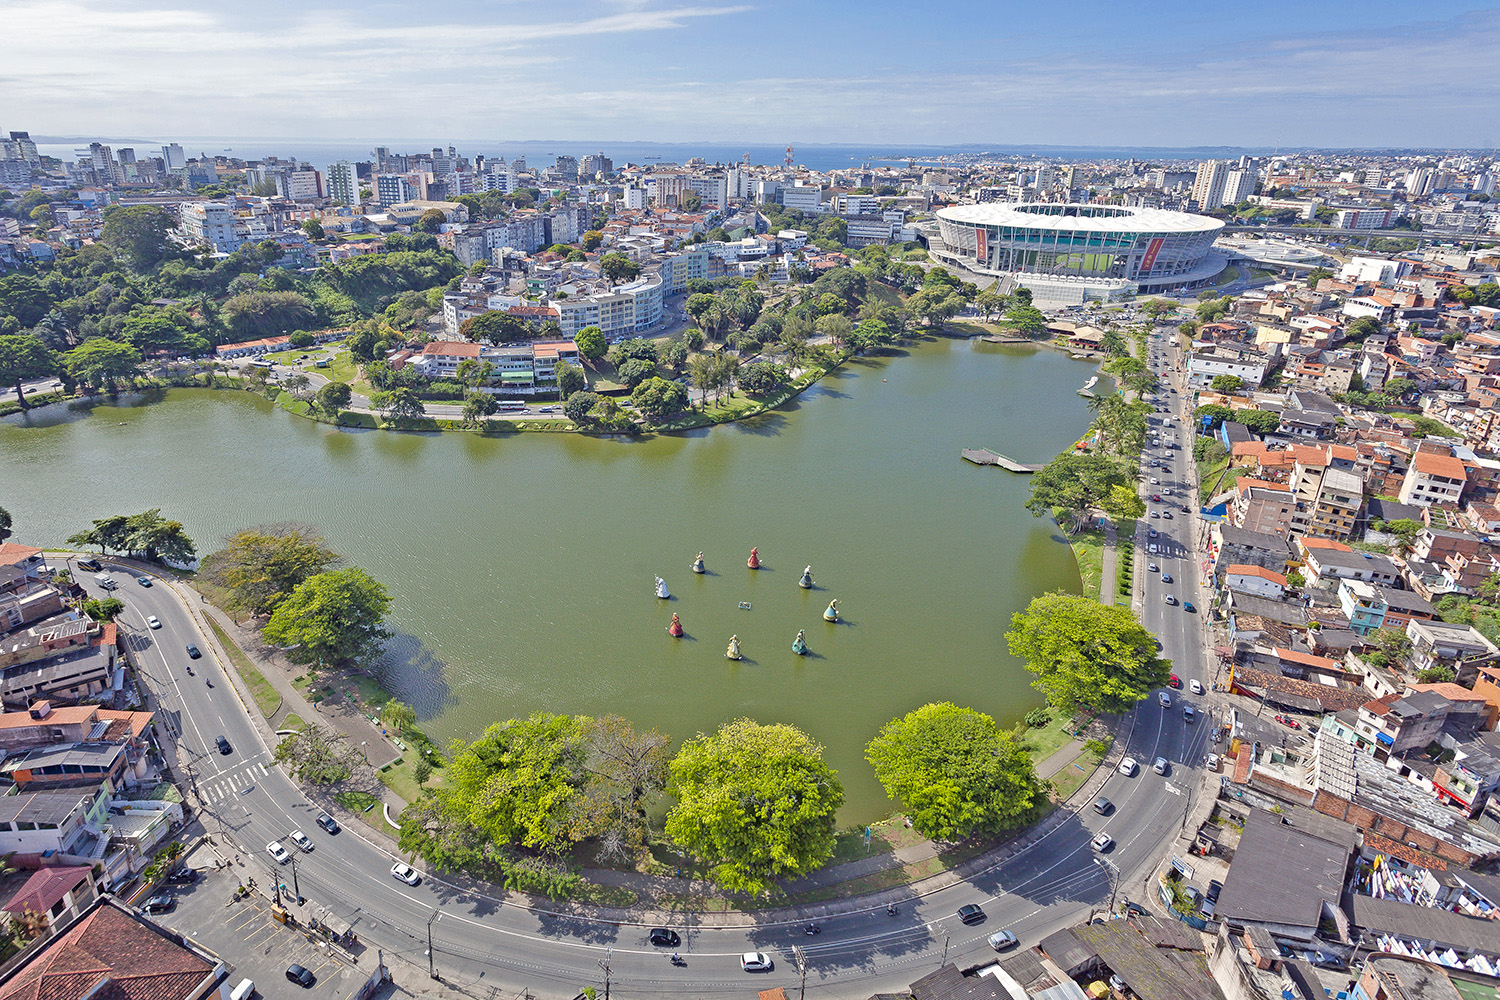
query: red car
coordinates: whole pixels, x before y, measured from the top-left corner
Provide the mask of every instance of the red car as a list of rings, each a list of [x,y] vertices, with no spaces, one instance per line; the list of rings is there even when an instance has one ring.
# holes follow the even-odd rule
[[[1169,678],[1169,686],[1174,689],[1177,689],[1181,687],[1181,682],[1179,677],[1172,673]]]
[[[1151,502],[1161,502],[1161,498],[1160,494],[1152,494],[1150,498]]]

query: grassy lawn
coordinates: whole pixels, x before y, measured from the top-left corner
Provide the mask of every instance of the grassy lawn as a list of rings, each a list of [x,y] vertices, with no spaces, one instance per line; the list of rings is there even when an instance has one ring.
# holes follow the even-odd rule
[[[1074,738],[1074,719],[1072,715],[1047,708],[1051,718],[1049,723],[1040,729],[1026,728],[1021,737],[1028,747],[1034,762],[1042,762]]]
[[[1230,460],[1227,456],[1222,459],[1200,467],[1201,478],[1199,492],[1200,502],[1206,504],[1210,497],[1230,488],[1244,470],[1228,468]]]
[[[1216,276],[1215,281],[1215,286],[1223,286],[1231,283],[1239,279],[1241,275],[1240,269],[1232,265],[1227,267]]]
[[[253,666],[248,658],[228,636],[215,620],[210,618],[209,623],[222,648],[227,652],[235,668],[250,689],[259,709],[265,717],[270,718],[279,709],[282,700],[280,696],[261,673]]]
[[[336,352],[327,367],[319,369],[315,368],[310,370],[323,375],[333,381],[351,383],[355,380],[357,373],[356,367],[349,350],[345,349]]]
[[[391,829],[385,822],[380,800],[368,793],[356,791],[345,791],[334,794],[334,799],[346,809],[354,813],[366,824],[377,830],[389,833]]]
[[[1096,767],[1095,758],[1090,754],[1084,753],[1062,770],[1053,775],[1051,780],[1055,788],[1056,801],[1064,801],[1072,794],[1078,790],[1093,773]]]
[[[1082,580],[1082,595],[1098,599],[1101,595],[1102,563],[1104,537],[1101,531],[1090,528],[1069,536],[1069,541],[1075,555]]]
[[[283,721],[282,726],[286,729],[304,730],[308,727],[308,723],[301,717],[295,713],[289,713]]]
[[[379,772],[378,777],[384,784],[408,803],[415,801],[420,798],[423,787],[437,787],[443,785],[443,769],[435,767],[425,786],[417,784],[414,771],[415,764],[419,757],[417,753],[408,753],[397,762]]]

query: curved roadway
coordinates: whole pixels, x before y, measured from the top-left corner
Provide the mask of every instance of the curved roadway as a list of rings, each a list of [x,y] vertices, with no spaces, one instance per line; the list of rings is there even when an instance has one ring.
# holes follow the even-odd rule
[[[598,918],[589,907],[544,903],[535,909],[439,875],[428,875],[414,888],[390,877],[391,854],[351,818],[337,836],[326,835],[313,821],[319,809],[270,759],[265,743],[178,591],[163,579],[146,589],[120,569],[116,594],[127,603],[120,622],[170,730],[178,734],[179,759],[200,806],[200,820],[211,835],[227,835],[240,849],[238,873],[266,886],[273,871],[290,885],[290,869],[273,862],[264,846],[300,828],[314,840],[315,851],[295,854],[300,891],[348,919],[365,943],[424,967],[430,919],[436,968],[445,981],[461,987],[573,997],[582,986],[601,985],[608,962],[612,992],[621,996],[742,995],[749,989],[799,985],[792,947],[803,946],[808,960],[807,989],[818,995],[849,998],[898,991],[947,960],[966,967],[993,956],[985,938],[999,929],[1010,929],[1028,946],[1057,928],[1079,922],[1108,904],[1111,880],[1089,841],[1106,830],[1117,842],[1105,857],[1121,871],[1119,895],[1159,910],[1144,888],[1164,849],[1181,832],[1199,781],[1211,726],[1208,718],[1185,726],[1180,709],[1186,691],[1176,692],[1170,711],[1148,699],[1126,723],[1126,752],[1142,763],[1135,778],[1112,771],[1101,792],[1116,805],[1110,816],[1099,815],[1086,803],[1030,847],[960,884],[902,902],[894,918],[879,904],[846,901],[844,912],[819,917],[822,934],[808,938],[801,913],[786,910],[755,914],[694,914],[661,920],[644,913],[638,923]],[[1198,575],[1190,557],[1194,519],[1179,512],[1172,521],[1143,520],[1162,531],[1171,554],[1157,560],[1176,577],[1171,587],[1146,574],[1141,613],[1181,677],[1207,681],[1197,616],[1163,603],[1162,594],[1195,595]],[[1182,447],[1190,438],[1177,428],[1178,448],[1164,454],[1169,468],[1156,472],[1180,503],[1192,491]],[[661,922],[681,932],[684,968],[670,966],[667,951],[648,945],[647,928]],[[742,973],[738,955],[748,950],[765,951],[776,963],[769,974]],[[978,925],[963,925],[954,912],[966,903],[980,903],[988,918]],[[1169,777],[1153,773],[1150,763],[1160,755],[1173,763]],[[204,658],[190,662],[184,648],[191,641],[205,651]],[[218,735],[228,738],[233,752],[222,756],[214,745]],[[144,617],[155,614],[164,627],[149,631]],[[1148,560],[1141,543],[1137,579]],[[92,574],[74,572],[92,590]]]

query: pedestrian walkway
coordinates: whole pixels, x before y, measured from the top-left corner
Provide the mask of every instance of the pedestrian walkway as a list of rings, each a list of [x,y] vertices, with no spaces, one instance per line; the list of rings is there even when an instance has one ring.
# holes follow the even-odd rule
[[[1099,601],[1104,605],[1111,606],[1115,603],[1118,551],[1117,550],[1117,531],[1113,522],[1106,520],[1104,524],[1104,543],[1101,555],[1101,576]]]

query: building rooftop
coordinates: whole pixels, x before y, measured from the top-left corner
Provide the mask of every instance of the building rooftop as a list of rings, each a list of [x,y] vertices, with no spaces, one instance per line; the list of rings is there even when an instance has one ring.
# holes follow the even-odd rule
[[[1283,924],[1299,927],[1317,927],[1324,903],[1338,904],[1352,847],[1353,827],[1349,828],[1350,842],[1336,843],[1281,821],[1279,816],[1255,810],[1251,811],[1217,905],[1217,913],[1228,920]]]
[[[1392,898],[1379,899],[1359,894],[1350,894],[1348,910],[1356,927],[1364,933],[1366,940],[1386,934],[1415,939],[1443,946],[1493,955],[1500,954],[1500,922],[1473,917],[1438,908],[1405,903]]]
[[[21,888],[0,909],[17,916],[29,909],[38,914],[44,914],[65,897],[70,891],[89,878],[91,867],[87,865],[46,867],[36,870]]]
[[[1128,985],[1132,994],[1142,1000],[1223,1000],[1224,995],[1208,970],[1201,946],[1201,938],[1193,942],[1192,950],[1158,946],[1145,931],[1146,925],[1159,923],[1154,917],[1141,920],[1111,920],[1103,923],[1076,927],[1073,932],[1081,942],[1092,947],[1101,960]]]
[[[93,790],[71,789],[66,790],[23,792],[16,792],[0,796],[0,823],[24,822],[54,826],[59,825],[78,808],[80,802],[94,795]]]
[[[1067,231],[1165,233],[1212,233],[1222,230],[1224,223],[1209,217],[1154,208],[1094,205],[1090,204],[1010,203],[990,203],[953,206],[937,210],[938,217],[953,222]]]

